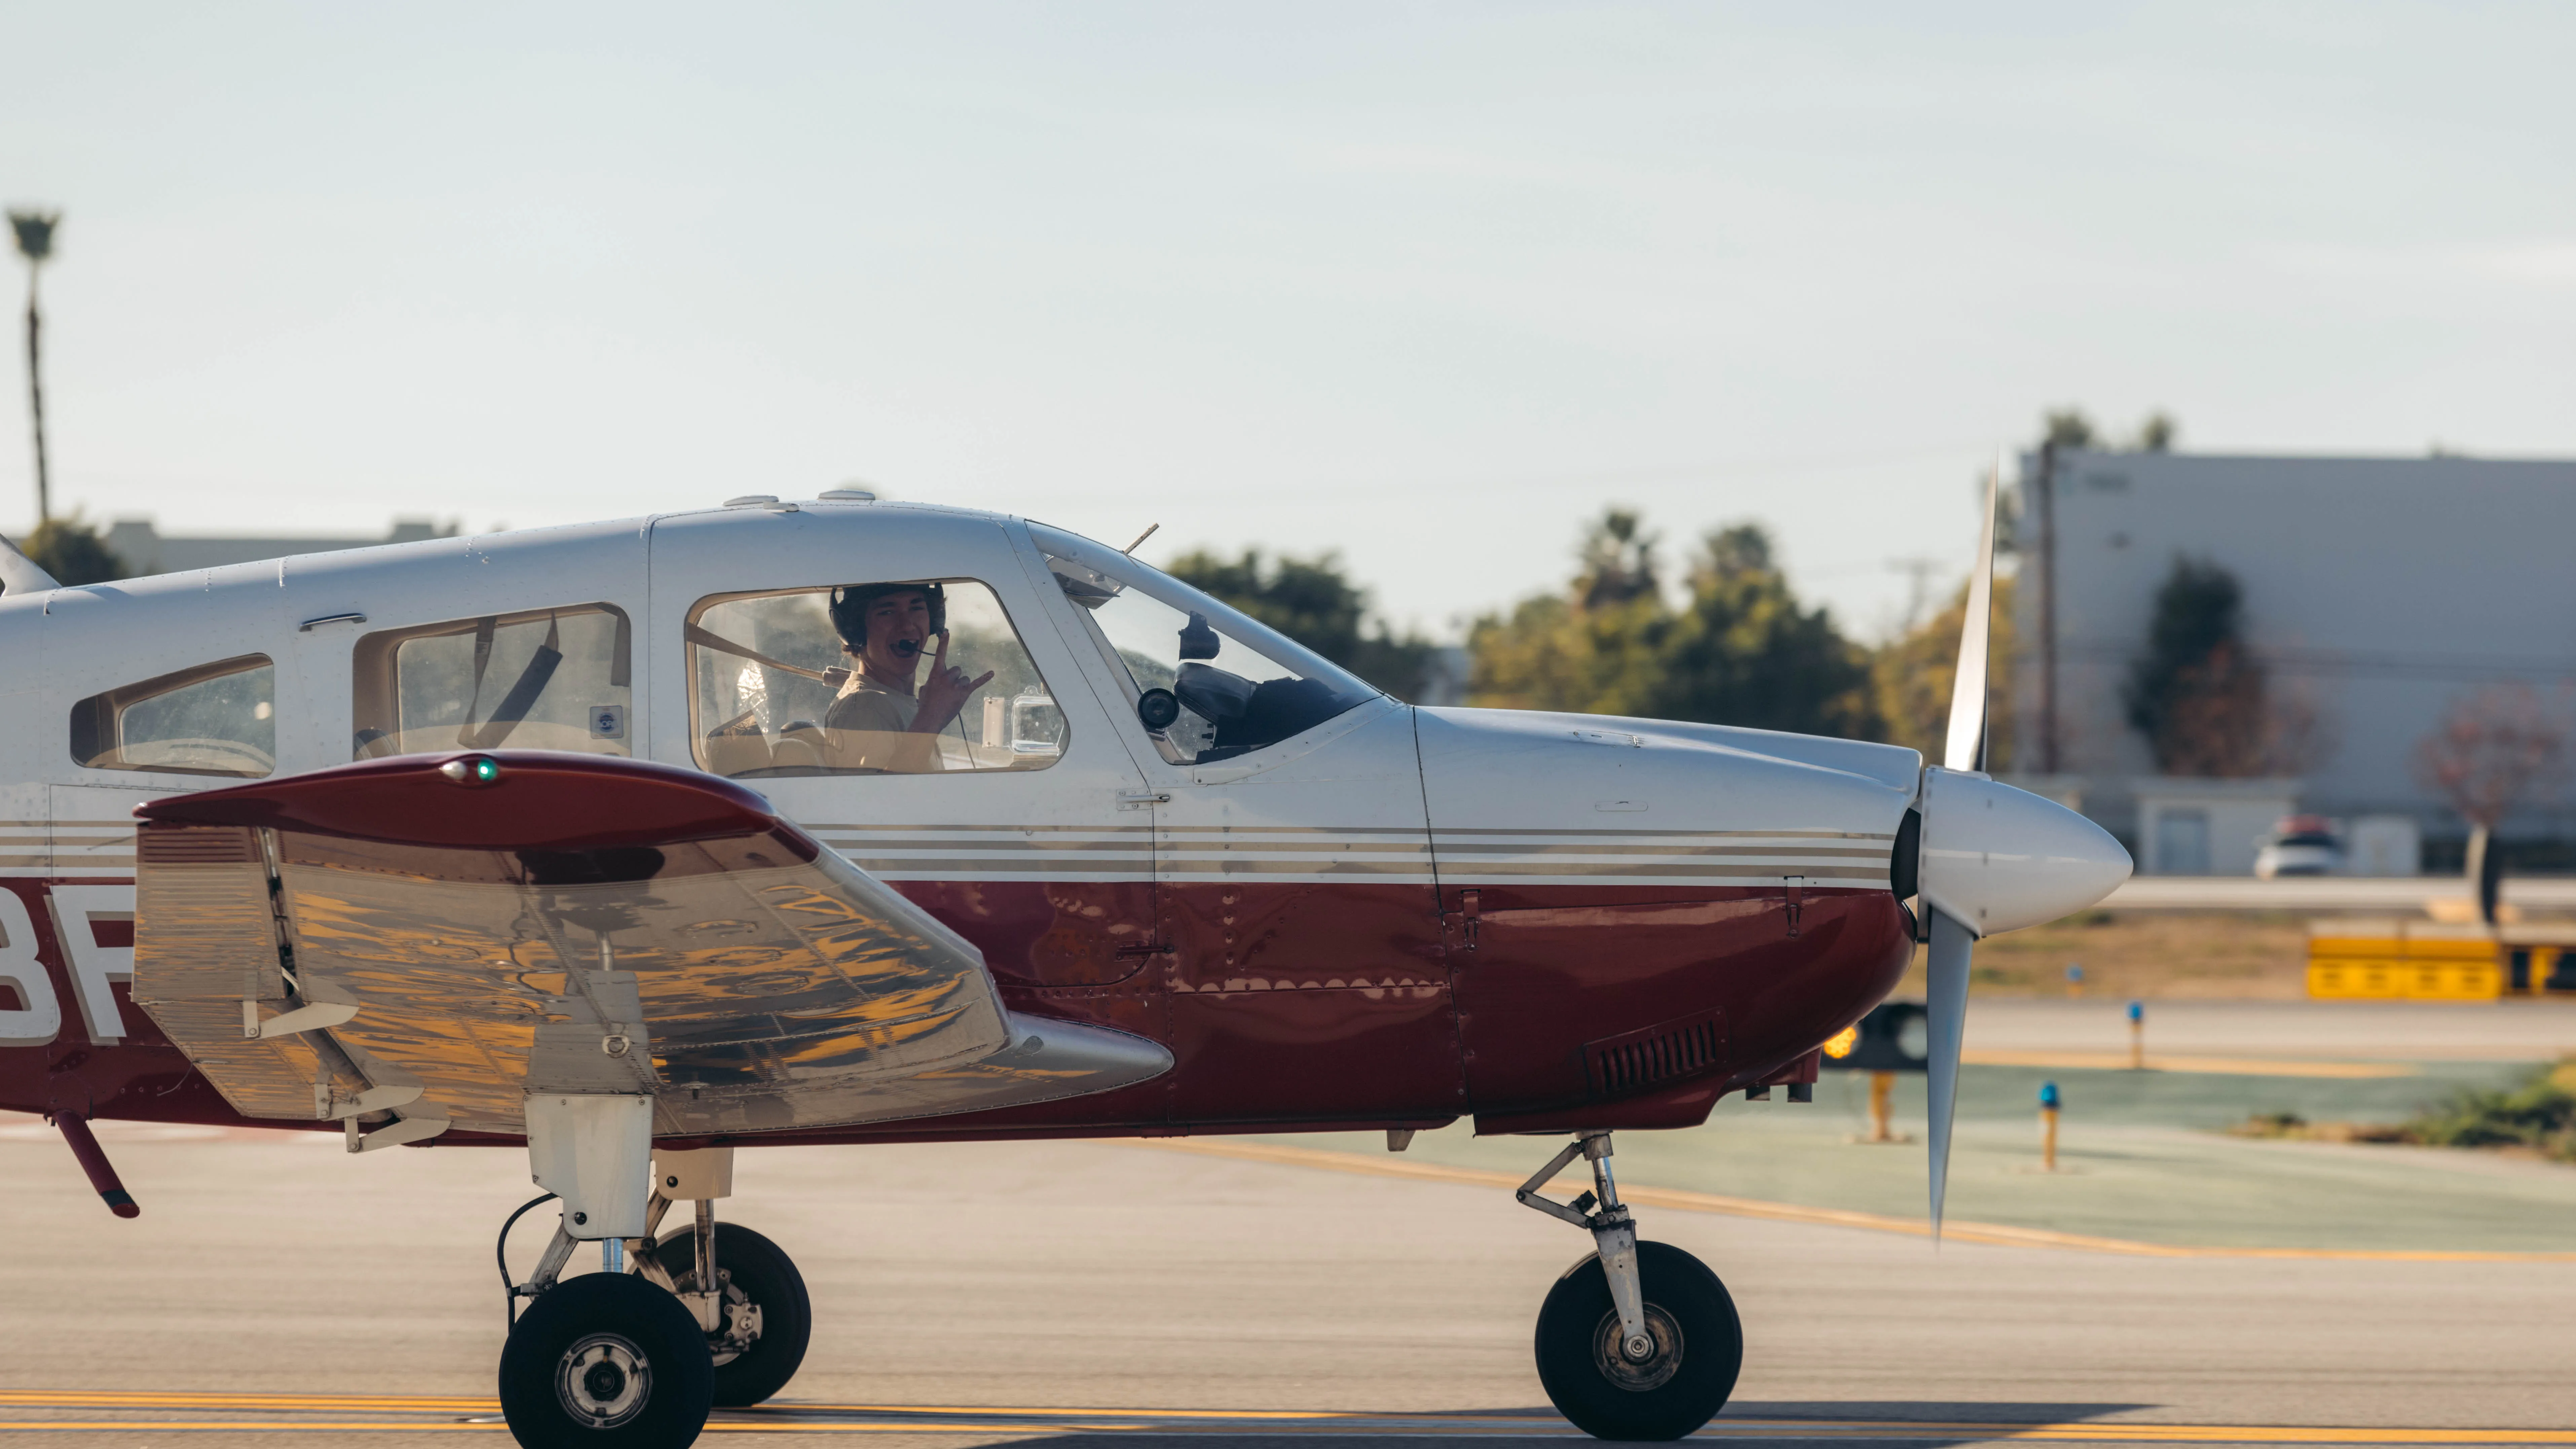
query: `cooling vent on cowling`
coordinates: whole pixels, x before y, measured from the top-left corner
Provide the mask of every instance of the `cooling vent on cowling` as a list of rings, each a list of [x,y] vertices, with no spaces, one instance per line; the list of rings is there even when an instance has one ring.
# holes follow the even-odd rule
[[[1601,1095],[1617,1095],[1718,1067],[1725,1038],[1718,1012],[1706,1012],[1589,1044],[1585,1049],[1594,1088]]]

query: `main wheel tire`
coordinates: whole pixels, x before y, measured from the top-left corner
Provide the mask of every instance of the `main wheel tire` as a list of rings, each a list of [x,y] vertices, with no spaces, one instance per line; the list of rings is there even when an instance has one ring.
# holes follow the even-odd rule
[[[500,1400],[507,1424],[522,1449],[683,1449],[697,1439],[711,1407],[713,1369],[704,1339],[689,1309],[659,1286],[626,1274],[591,1274],[565,1280],[537,1297],[512,1328],[499,1365]]]
[[[811,1324],[810,1299],[800,1274],[784,1251],[760,1233],[731,1222],[716,1223],[716,1268],[727,1289],[728,1304],[747,1302],[761,1310],[761,1334],[747,1348],[737,1351],[723,1344],[721,1332],[708,1340],[714,1366],[714,1404],[727,1407],[747,1407],[776,1395],[796,1373],[808,1348]],[[695,1228],[692,1223],[658,1239],[654,1258],[679,1291],[696,1290]]]
[[[1656,1352],[1642,1363],[1627,1360],[1620,1347],[1620,1323],[1599,1256],[1589,1255],[1569,1268],[1550,1290],[1538,1316],[1535,1345],[1538,1374],[1552,1402],[1577,1428],[1605,1440],[1660,1441],[1679,1439],[1698,1430],[1726,1404],[1741,1370],[1742,1331],[1732,1300],[1716,1275],[1692,1255],[1664,1243],[1640,1242],[1637,1253],[1648,1327]]]

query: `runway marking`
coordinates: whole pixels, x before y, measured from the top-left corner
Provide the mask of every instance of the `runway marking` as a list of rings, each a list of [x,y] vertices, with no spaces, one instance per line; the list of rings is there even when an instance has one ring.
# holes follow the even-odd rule
[[[1943,1223],[1944,1240],[2003,1246],[2044,1247],[2148,1257],[2467,1263],[2576,1263],[2576,1251],[2393,1250],[2242,1247],[2164,1244],[1953,1219]],[[1397,1162],[1350,1152],[1208,1139],[1113,1139],[1119,1145],[1210,1155],[1368,1175],[1511,1189],[1521,1186],[1523,1175],[1422,1163]],[[1929,1220],[1621,1183],[1621,1199],[1635,1205],[1929,1237]]]
[[[748,1410],[720,1410],[707,1422],[707,1434],[805,1434],[1026,1435],[1077,1432],[1160,1436],[1229,1434],[1316,1437],[1582,1437],[1554,1415],[932,1406],[784,1403]],[[2164,1445],[2250,1444],[2316,1446],[2576,1446],[2576,1430],[2367,1428],[2062,1421],[2035,1423],[1936,1420],[1808,1419],[1721,1416],[1696,1437],[1748,1441],[2000,1441]],[[185,1420],[105,1419],[0,1420],[0,1432],[303,1432],[343,1434],[440,1430],[489,1433],[504,1430],[494,1400],[428,1396],[0,1390],[0,1408],[259,1410],[271,1417]],[[350,1418],[358,1414],[401,1414],[407,1418]],[[305,1409],[317,1411],[313,1417],[275,1417]]]
[[[2351,1062],[2161,1055],[2149,1054],[2144,1059],[2144,1070],[2151,1072],[2341,1079],[2366,1079],[2416,1076],[2422,1073],[2417,1064],[2402,1062]],[[2032,1067],[2063,1070],[2129,1070],[2131,1062],[2128,1052],[2043,1051],[1970,1049],[1961,1054],[1965,1064]]]

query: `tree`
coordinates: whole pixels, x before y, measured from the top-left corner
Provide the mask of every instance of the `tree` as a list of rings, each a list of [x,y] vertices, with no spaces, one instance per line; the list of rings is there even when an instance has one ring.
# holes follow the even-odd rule
[[[2090,419],[2080,408],[2067,407],[2045,411],[2043,415],[2043,446],[2050,446],[2062,451],[2092,449],[2103,439]]]
[[[1618,606],[1659,592],[1658,565],[1655,552],[1661,538],[1641,531],[1641,516],[1633,510],[1611,508],[1589,528],[1580,552],[1582,568],[1575,585],[1585,607],[1594,610]]]
[[[1580,569],[1564,591],[1528,596],[1504,613],[1479,618],[1470,631],[1471,701],[1485,706],[1642,716],[1862,737],[1874,730],[1865,654],[1838,633],[1825,609],[1802,609],[1773,561],[1770,537],[1758,525],[1741,524],[1711,532],[1694,557],[1687,602],[1677,608],[1660,590],[1656,541],[1632,511],[1613,509],[1589,528],[1578,551]]]
[[[51,520],[49,474],[41,375],[41,318],[37,285],[42,266],[52,253],[54,232],[60,221],[60,213],[14,210],[8,213],[17,248],[27,262],[29,279],[25,319],[25,345],[27,357],[39,524]]]
[[[2443,797],[2472,827],[2465,864],[2467,876],[2477,881],[2482,918],[2494,922],[2501,858],[2491,850],[2494,830],[2515,807],[2556,790],[2566,775],[2567,730],[2558,712],[2545,706],[2535,691],[2523,684],[2490,685],[2456,699],[2440,724],[2417,743],[2414,761],[2418,783]]]
[[[2060,450],[2119,450],[2161,453],[2170,451],[2179,435],[2179,421],[2162,408],[2150,412],[2127,441],[2117,440],[2097,426],[2080,408],[2068,407],[2044,411],[2042,444]]]
[[[1396,635],[1383,619],[1370,620],[1368,593],[1347,578],[1336,555],[1266,560],[1260,549],[1246,549],[1238,559],[1228,560],[1201,548],[1174,562],[1166,571],[1268,625],[1400,699],[1419,693],[1426,667],[1437,647],[1415,634]]]
[[[1826,608],[1803,609],[1772,560],[1771,540],[1761,526],[1748,523],[1718,529],[1705,538],[1690,577],[1690,599],[1663,640],[1661,672],[1648,696],[1648,715],[1856,738],[1877,734],[1867,652],[1838,633]]]
[[[1965,582],[1942,611],[1871,655],[1872,694],[1884,741],[1913,748],[1937,763],[1946,745],[1949,715],[1967,599]],[[2015,640],[2012,602],[2016,579],[2006,574],[1994,579],[1989,650],[1988,757],[1990,769],[2008,768],[2013,761],[2013,714],[2009,706]]]
[[[2215,563],[2178,557],[2157,596],[2146,653],[2132,663],[2125,693],[2128,722],[2146,736],[2160,773],[2181,776],[2235,778],[2303,773],[2333,752],[2336,735],[2308,692],[2297,687],[2277,691],[2243,637],[2243,590],[2233,574]]]
[[[20,551],[66,587],[126,578],[130,572],[122,559],[109,549],[98,531],[76,515],[54,517],[42,522],[24,541]]]
[[[2170,775],[2242,777],[2262,774],[2267,766],[2264,671],[2247,650],[2242,637],[2242,589],[2233,574],[2213,563],[2178,557],[2156,599],[2146,653],[2133,663],[2125,695],[2128,722],[2146,736],[2160,772]]]
[[[2488,685],[2456,699],[2437,728],[2418,741],[2414,761],[2418,782],[2441,796],[2477,831],[2493,830],[2515,807],[2558,788],[2566,775],[2567,731],[2564,723],[2527,684]]]

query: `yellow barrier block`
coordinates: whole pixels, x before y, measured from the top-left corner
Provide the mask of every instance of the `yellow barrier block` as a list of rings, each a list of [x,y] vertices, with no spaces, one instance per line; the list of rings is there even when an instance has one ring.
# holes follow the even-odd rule
[[[2491,959],[2483,962],[2463,961],[2445,961],[2437,963],[2411,963],[2408,998],[2418,1000],[2463,1001],[2494,1001],[2502,994],[2503,974]]]
[[[2309,943],[2308,994],[2316,999],[2366,1000],[2491,1001],[2502,996],[2505,976],[2497,938],[2488,928],[2366,918],[2313,921]],[[2540,979],[2539,951],[2534,952],[2534,980]]]
[[[2309,992],[2312,997],[2348,999],[2399,999],[2405,992],[2407,963],[2392,959],[2328,958],[2311,960],[2309,967]]]

